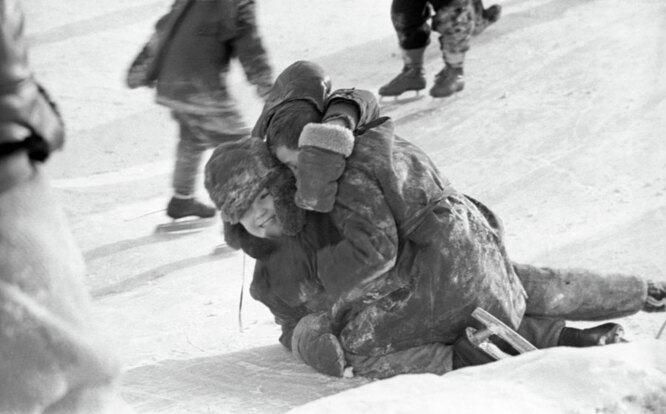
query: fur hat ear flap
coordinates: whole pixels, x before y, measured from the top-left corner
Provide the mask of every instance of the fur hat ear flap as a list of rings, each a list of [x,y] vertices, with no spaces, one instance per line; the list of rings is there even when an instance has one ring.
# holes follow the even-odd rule
[[[229,222],[223,221],[223,235],[225,243],[234,250],[238,250],[242,248],[241,242],[242,234],[240,233],[245,232],[244,227],[240,224],[232,224]]]
[[[244,253],[255,259],[260,260],[273,252],[277,246],[277,241],[269,239],[265,239],[256,237],[247,232],[241,224],[232,224],[228,222],[223,222],[224,234],[224,238],[227,245],[235,250],[242,249]]]
[[[296,206],[295,202],[296,184],[295,178],[289,169],[285,167],[280,167],[277,171],[269,187],[269,192],[273,197],[275,209],[278,220],[282,223],[284,234],[288,236],[292,236],[298,234],[302,229],[305,224],[306,218],[306,211]]]

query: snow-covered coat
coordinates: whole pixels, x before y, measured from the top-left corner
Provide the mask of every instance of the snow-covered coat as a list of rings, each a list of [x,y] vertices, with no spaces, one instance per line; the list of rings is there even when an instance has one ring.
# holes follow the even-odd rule
[[[354,151],[347,161],[347,169],[340,180],[336,205],[330,216],[343,235],[343,242],[321,249],[317,255],[318,273],[324,287],[335,298],[334,317],[345,315],[346,322],[340,336],[344,347],[350,352],[364,354],[382,354],[431,342],[451,343],[460,336],[466,326],[475,325],[470,315],[476,306],[481,306],[511,326],[518,327],[524,313],[526,295],[505,250],[498,221],[486,207],[460,193],[445,180],[424,152],[406,140],[395,137],[393,121],[388,120],[357,138]]]
[[[93,406],[95,412],[125,413],[130,411],[115,393],[120,371],[119,362],[93,327],[90,298],[84,283],[85,272],[83,258],[68,227],[66,218],[45,177],[42,164],[50,152],[61,147],[63,140],[63,124],[53,105],[35,81],[27,61],[27,45],[24,35],[24,16],[18,0],[2,0],[0,4],[0,413],[90,413]]]
[[[488,208],[458,192],[446,181],[425,153],[407,141],[396,136],[391,119],[372,119],[376,102],[373,96],[356,94],[355,98],[361,117],[353,154],[347,159],[347,167],[339,183],[336,204],[330,216],[342,239],[324,246],[316,254],[316,270],[319,280],[333,303],[332,316],[342,329],[341,339],[347,351],[369,355],[381,354],[430,342],[454,342],[465,326],[473,324],[470,315],[474,307],[481,306],[511,326],[518,327],[525,309],[525,294],[505,250],[498,221]],[[279,77],[255,129],[260,134],[283,97],[285,102],[299,96],[318,102],[323,89],[315,87],[317,75],[305,64]],[[311,80],[302,88],[303,78]]]
[[[589,272],[549,269],[511,263],[505,251],[500,221],[486,206],[452,188],[422,151],[405,140],[395,137],[392,121],[376,119],[377,103],[372,94],[352,88],[327,94],[331,82],[323,82],[325,72],[306,62],[293,65],[288,72],[296,81],[281,73],[254,131],[260,136],[280,100],[306,98],[323,112],[333,97],[350,99],[357,105],[361,118],[356,131],[357,137],[354,155],[348,159],[348,168],[340,182],[337,209],[330,215],[309,212],[305,226],[296,237],[270,241],[252,238],[239,226],[226,234],[228,242],[243,249],[257,259],[251,291],[253,297],[267,305],[283,328],[282,343],[291,348],[291,334],[299,319],[310,313],[326,311],[337,302],[336,314],[342,319],[340,337],[349,355],[380,355],[434,341],[451,342],[465,324],[472,323],[467,316],[478,303],[515,327],[525,306],[525,295],[514,271],[518,273],[530,296],[526,313],[535,316],[590,320],[633,313],[640,310],[645,283],[634,277],[607,277]],[[283,193],[281,205],[293,207],[293,191]]]
[[[340,327],[340,338],[347,352],[364,355],[381,355],[431,342],[453,342],[471,322],[469,315],[475,306],[482,306],[515,327],[520,321],[524,307],[524,293],[506,256],[498,232],[474,202],[429,176],[433,171],[419,163],[420,157],[411,144],[398,139],[395,158],[403,165],[418,165],[424,181],[432,181],[431,194],[447,195],[424,212],[415,201],[410,204],[391,201],[404,217],[411,217],[401,227],[391,218],[392,210],[384,200],[377,181],[365,182],[367,171],[356,171],[359,163],[373,162],[362,157],[350,159],[338,198],[346,202],[330,215],[308,212],[305,226],[297,236],[271,240],[259,240],[245,233],[240,225],[232,226],[236,233],[227,231],[227,241],[257,258],[251,290],[252,296],[268,306],[283,330],[281,341],[286,347],[291,347],[291,333],[299,319],[309,313],[328,311],[335,304]],[[394,191],[401,190],[408,200],[426,201],[427,191],[406,186],[405,182],[395,180]],[[363,194],[354,193],[354,187],[343,183],[349,178],[363,183]],[[386,143],[385,139],[364,136],[357,139],[357,147],[361,142]],[[358,154],[378,154],[376,145]],[[381,271],[381,265],[392,267]]]

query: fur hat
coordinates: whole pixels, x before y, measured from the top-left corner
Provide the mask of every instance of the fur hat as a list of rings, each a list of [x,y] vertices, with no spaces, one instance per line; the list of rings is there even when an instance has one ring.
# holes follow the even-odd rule
[[[261,139],[254,137],[248,137],[240,140],[219,145],[214,151],[205,168],[205,186],[212,200],[220,211],[223,221],[235,224],[239,222],[242,215],[246,212],[262,189],[266,187],[278,169],[278,165],[269,152],[266,145]]]
[[[222,219],[227,225],[238,224],[242,215],[246,212],[256,197],[263,188],[267,188],[272,196],[278,221],[282,224],[285,235],[295,235],[301,230],[305,223],[305,211],[296,206],[294,200],[296,189],[295,178],[289,169],[278,164],[269,152],[264,141],[258,138],[254,137],[223,144],[217,147],[206,165],[205,172],[205,185],[211,199],[220,211]],[[231,233],[228,238],[234,238]],[[242,246],[231,245],[236,248]]]

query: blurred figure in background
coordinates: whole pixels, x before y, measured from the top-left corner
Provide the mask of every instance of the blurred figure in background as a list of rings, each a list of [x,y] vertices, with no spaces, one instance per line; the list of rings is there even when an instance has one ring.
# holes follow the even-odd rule
[[[435,29],[440,35],[440,47],[445,67],[436,75],[434,84],[430,90],[430,95],[437,98],[450,96],[464,88],[463,70],[465,54],[469,48],[469,42],[472,36],[480,33],[490,24],[500,19],[501,7],[496,4],[485,10],[481,0],[393,0],[391,7],[391,19],[397,34],[403,60],[403,69],[396,77],[379,89],[379,96],[398,96],[407,91],[419,91],[426,88],[424,64],[425,49],[430,42],[431,31]],[[432,17],[432,25],[428,22]]]
[[[43,175],[42,169],[51,152],[61,148],[64,139],[63,124],[54,104],[35,80],[28,65],[26,44],[23,35],[23,13],[17,0],[0,0],[0,413],[127,413],[132,411],[117,395],[116,386],[121,368],[92,326],[90,296],[83,286],[84,266],[82,255],[75,244],[64,215]]]
[[[229,92],[226,78],[232,58],[238,58],[249,82],[256,87],[258,95],[264,99],[272,85],[272,69],[257,27],[255,4],[253,0],[176,0],[169,12],[157,21],[154,34],[130,66],[127,81],[129,88],[145,86],[156,88],[156,102],[169,108],[180,129],[173,178],[173,195],[167,206],[166,214],[174,220],[189,216],[208,218],[215,216],[215,208],[198,200],[195,196],[196,181],[204,152],[224,142],[234,141],[248,135],[250,131],[238,110],[237,105]]]

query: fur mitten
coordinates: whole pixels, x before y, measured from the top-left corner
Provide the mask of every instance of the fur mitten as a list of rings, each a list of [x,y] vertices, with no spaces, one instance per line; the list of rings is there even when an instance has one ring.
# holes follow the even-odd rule
[[[352,153],[355,138],[351,130],[337,125],[321,124],[307,124],[299,137],[299,147],[297,181],[298,188],[295,199],[296,205],[304,209],[322,212],[329,212],[333,209],[338,187],[337,181],[343,174],[346,164],[346,158]]]
[[[294,356],[319,372],[329,376],[342,377],[345,369],[345,361],[343,349],[337,337],[333,335],[330,320],[325,313],[308,314],[300,320],[293,331],[292,338],[292,352]]]

